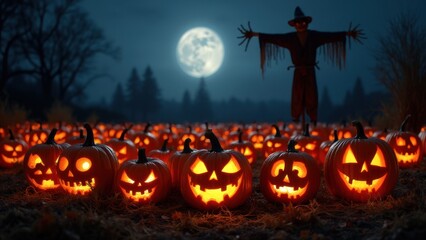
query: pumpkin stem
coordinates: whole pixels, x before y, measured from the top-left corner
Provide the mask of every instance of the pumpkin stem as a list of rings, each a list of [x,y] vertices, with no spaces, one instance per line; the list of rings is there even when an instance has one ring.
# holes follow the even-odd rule
[[[15,140],[14,134],[13,133],[11,129],[10,128],[8,129],[10,137],[9,139],[11,140]]]
[[[84,134],[83,129],[81,129],[79,130],[80,134],[80,138],[82,139],[85,138]]]
[[[399,130],[400,132],[404,132],[405,130],[405,128],[409,118],[411,117],[411,114],[408,114],[402,123]]]
[[[239,127],[238,132],[238,143],[243,143],[242,134],[243,136],[243,132]]]
[[[211,146],[212,147],[210,151],[211,152],[223,152],[223,148],[221,146],[219,141],[211,129],[207,129],[205,133],[205,137],[210,140]]]
[[[148,162],[148,158],[146,156],[145,148],[139,148],[138,151],[138,160],[136,162],[137,164],[141,164],[146,163]]]
[[[357,133],[356,131],[356,136],[353,138],[358,139],[367,139],[367,136],[365,134],[364,129],[360,121],[352,121],[352,125],[356,127]]]
[[[119,139],[120,141],[124,141],[124,137],[127,132],[129,129],[127,128],[125,128],[121,134]]]
[[[151,123],[148,122],[145,127],[144,129],[144,133],[147,133],[149,130],[150,125],[151,127]]]
[[[184,142],[184,147],[181,153],[189,153],[193,152],[193,148],[192,150],[190,146],[191,140],[190,138],[186,138]]]
[[[163,142],[162,146],[160,150],[160,151],[164,152],[168,151],[167,146],[167,145],[169,138],[166,138]]]
[[[55,128],[53,128],[50,133],[45,143],[46,144],[57,144],[54,139],[55,136],[57,132],[57,129]]]
[[[288,143],[288,147],[287,152],[291,152],[295,153],[299,152],[295,149],[295,147],[297,143],[298,142],[293,139],[291,139]]]
[[[304,132],[303,136],[310,137],[309,128],[309,123],[306,123],[305,126]]]
[[[88,146],[95,146],[93,131],[91,127],[87,122],[86,124],[85,122],[84,127],[86,130],[87,134],[86,139],[83,145],[83,146],[87,147]]]
[[[275,124],[273,124],[272,127],[276,130],[275,137],[282,137],[279,127]]]
[[[337,129],[334,129],[333,131],[334,137],[334,141],[332,142],[337,142],[338,140],[338,133]]]
[[[41,121],[37,121],[38,124],[39,122],[39,130],[42,130],[42,122]]]

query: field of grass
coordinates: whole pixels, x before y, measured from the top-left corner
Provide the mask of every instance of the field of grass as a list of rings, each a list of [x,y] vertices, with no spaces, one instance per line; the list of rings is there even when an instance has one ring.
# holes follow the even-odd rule
[[[61,191],[49,193],[37,191],[27,183],[21,165],[11,169],[0,169],[0,239],[421,239],[426,237],[426,164],[424,160],[420,167],[401,170],[398,183],[391,195],[382,200],[363,203],[354,203],[334,198],[328,192],[323,181],[315,199],[307,204],[294,206],[271,203],[265,200],[259,188],[259,171],[261,163],[257,162],[253,169],[253,192],[247,203],[236,209],[223,209],[207,212],[199,211],[188,206],[183,200],[178,191],[172,191],[164,202],[147,206],[140,206],[127,202],[118,194],[102,198],[94,196],[78,197],[68,195]]]

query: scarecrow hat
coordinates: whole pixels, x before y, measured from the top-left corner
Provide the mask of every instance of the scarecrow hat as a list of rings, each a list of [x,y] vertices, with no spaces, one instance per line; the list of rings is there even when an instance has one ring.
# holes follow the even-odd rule
[[[295,9],[294,15],[294,19],[288,21],[288,24],[291,26],[295,26],[296,21],[297,22],[304,21],[307,23],[310,23],[312,20],[313,19],[309,16],[305,16],[303,12],[299,6],[298,5]]]

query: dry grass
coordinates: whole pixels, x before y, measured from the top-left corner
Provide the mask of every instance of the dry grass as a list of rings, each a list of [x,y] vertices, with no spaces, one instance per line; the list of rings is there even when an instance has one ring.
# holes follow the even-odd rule
[[[60,191],[48,193],[37,191],[28,185],[20,166],[10,169],[0,169],[0,239],[207,239],[366,239],[381,239],[424,238],[426,234],[426,200],[424,194],[426,183],[426,162],[416,169],[402,170],[397,187],[386,199],[364,203],[353,203],[333,198],[322,184],[316,199],[307,204],[297,206],[273,204],[266,201],[260,191],[258,178],[260,162],[254,168],[254,189],[251,198],[242,206],[234,210],[223,209],[207,212],[198,211],[187,206],[177,191],[172,192],[165,201],[156,205],[139,206],[126,201],[118,194],[102,198],[94,196],[82,197],[70,196]]]

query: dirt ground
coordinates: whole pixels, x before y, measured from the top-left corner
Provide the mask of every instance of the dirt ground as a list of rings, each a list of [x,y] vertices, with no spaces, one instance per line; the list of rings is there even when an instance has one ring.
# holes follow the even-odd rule
[[[268,203],[260,192],[258,175],[261,164],[258,160],[253,171],[254,182],[253,192],[249,200],[243,206],[232,210],[222,209],[211,212],[204,212],[190,208],[176,191],[170,193],[165,201],[156,205],[140,206],[127,202],[118,194],[102,198],[92,196],[82,197],[70,196],[61,191],[50,193],[36,191],[27,184],[21,165],[11,169],[0,169],[0,239],[209,239],[425,239],[426,235],[426,160],[418,168],[401,170],[398,184],[390,196],[383,200],[364,203],[353,203],[331,197],[323,182],[315,199],[307,204],[294,206]]]

